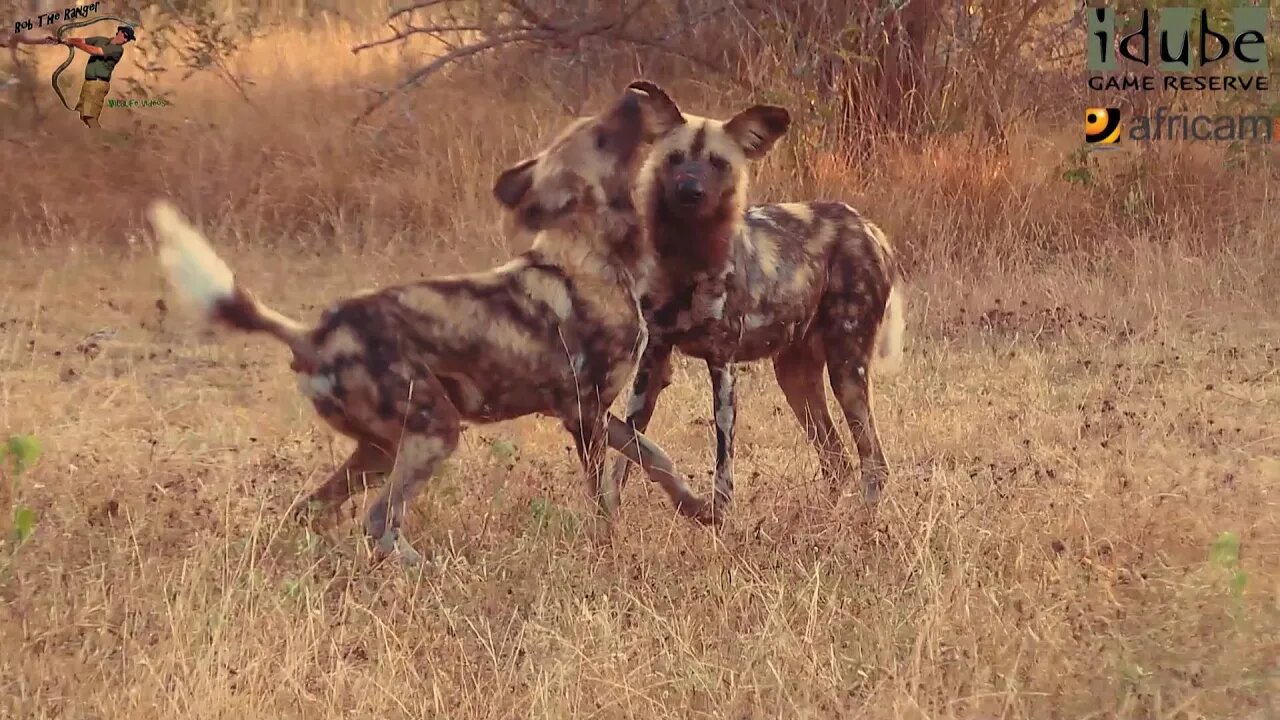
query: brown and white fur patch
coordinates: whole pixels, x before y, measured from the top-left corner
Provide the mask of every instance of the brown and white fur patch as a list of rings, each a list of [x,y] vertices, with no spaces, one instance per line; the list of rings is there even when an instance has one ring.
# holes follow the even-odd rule
[[[646,91],[645,116],[660,133],[638,178],[637,199],[659,264],[643,300],[650,339],[635,379],[625,421],[639,433],[647,428],[659,395],[669,382],[672,349],[705,360],[710,374],[717,439],[714,510],[719,515],[732,502],[736,404],[734,364],[772,358],[777,381],[819,455],[823,473],[837,494],[853,466],[826,406],[822,376],[824,367],[857,446],[866,499],[876,503],[889,472],[871,411],[871,368],[885,374],[900,367],[905,326],[901,275],[891,247],[882,230],[844,202],[816,201],[747,206],[748,162],[764,157],[791,125],[787,110],[772,105],[754,105],[725,122],[683,113],[659,86],[641,80],[631,86]],[[622,463],[613,471],[618,485],[624,484],[629,469]]]
[[[463,421],[492,422],[534,414],[557,417],[574,438],[591,493],[608,531],[619,500],[603,462],[608,445],[642,466],[668,492],[679,513],[709,523],[709,504],[693,495],[661,449],[631,431],[607,410],[632,376],[647,338],[638,301],[651,253],[630,195],[648,131],[640,107],[644,92],[630,89],[601,115],[576,121],[539,154],[503,172],[493,191],[521,230],[536,233],[532,248],[496,269],[395,286],[339,300],[310,328],[269,309],[242,288],[202,235],[165,201],[153,203],[148,216],[162,242],[161,261],[173,286],[212,320],[236,330],[267,333],[290,347],[299,388],[329,425],[359,443],[348,461],[296,508],[300,517],[312,510],[333,511],[361,486],[361,475],[386,485],[367,513],[365,528],[381,558],[397,549],[406,562],[421,558],[399,535],[405,507],[457,446]]]

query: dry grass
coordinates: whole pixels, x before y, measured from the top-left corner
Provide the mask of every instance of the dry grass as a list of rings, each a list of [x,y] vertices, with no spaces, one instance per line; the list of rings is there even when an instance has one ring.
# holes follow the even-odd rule
[[[344,56],[352,37],[276,37],[244,54],[265,107],[255,115],[208,78],[177,88],[175,107],[106,113],[108,131],[152,115],[159,134],[87,139],[68,112],[54,117],[21,176],[4,175],[11,194],[0,252],[0,430],[36,433],[46,453],[16,495],[39,512],[38,531],[22,548],[0,547],[0,718],[544,717],[1265,718],[1280,712],[1280,525],[1275,488],[1280,476],[1280,352],[1274,241],[1280,218],[1269,204],[1269,166],[1224,167],[1220,151],[1170,149],[1148,165],[1128,157],[1095,170],[1092,184],[1064,183],[1060,166],[1075,130],[1027,129],[1002,159],[953,139],[916,153],[888,149],[877,167],[851,168],[796,139],[761,167],[756,197],[842,196],[882,220],[913,261],[905,373],[879,385],[878,417],[896,473],[874,517],[850,494],[835,508],[817,500],[816,463],[764,365],[749,369],[740,391],[739,500],[721,539],[679,520],[643,482],[628,489],[619,541],[597,548],[576,531],[587,510],[574,457],[557,425],[535,419],[471,429],[446,475],[409,517],[409,538],[435,558],[421,573],[365,564],[352,522],[331,538],[307,537],[282,512],[346,451],[296,394],[282,350],[266,341],[203,337],[184,319],[159,313],[160,282],[138,211],[154,192],[170,193],[200,218],[250,286],[293,315],[313,317],[328,300],[363,287],[492,262],[507,253],[487,189],[498,171],[564,120],[531,89],[441,81],[402,107],[379,133],[344,134],[357,95],[343,83],[391,70],[389,56]],[[650,434],[709,487],[712,429],[703,368],[682,361]],[[1230,571],[1206,561],[1213,540],[1227,530],[1241,537],[1244,593],[1232,595]],[[336,73],[315,91],[304,68],[326,56]],[[717,96],[712,112],[742,102]]]

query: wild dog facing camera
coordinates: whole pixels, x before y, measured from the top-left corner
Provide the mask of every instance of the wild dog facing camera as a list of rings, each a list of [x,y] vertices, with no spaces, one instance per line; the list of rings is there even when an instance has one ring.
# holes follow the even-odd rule
[[[780,106],[760,104],[749,107],[727,121],[722,121],[684,114],[663,89],[650,81],[637,80],[628,87],[644,93],[644,113],[647,125],[654,129],[656,143],[650,155],[646,181],[654,184],[658,199],[666,213],[680,219],[689,220],[713,217],[745,184],[745,167],[748,161],[762,159],[789,129],[791,119],[788,111]]]

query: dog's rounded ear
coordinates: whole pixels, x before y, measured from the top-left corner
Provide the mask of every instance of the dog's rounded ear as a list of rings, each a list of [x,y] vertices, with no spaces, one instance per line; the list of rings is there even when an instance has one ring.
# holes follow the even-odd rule
[[[635,92],[641,94],[641,104],[645,121],[646,139],[652,140],[685,123],[685,118],[676,104],[662,88],[652,81],[637,78],[627,86],[627,92]]]
[[[634,80],[627,85],[628,89],[638,90],[655,98],[656,99],[660,98],[664,101],[674,106],[674,102],[669,97],[663,89],[655,82],[642,78]]]
[[[767,154],[778,140],[788,131],[791,121],[790,113],[783,107],[771,105],[755,105],[741,112],[726,123],[724,129],[742,148],[747,159],[756,160]]]
[[[493,188],[494,197],[507,208],[516,208],[532,186],[533,182],[533,171],[538,158],[529,158],[504,171],[498,178]]]

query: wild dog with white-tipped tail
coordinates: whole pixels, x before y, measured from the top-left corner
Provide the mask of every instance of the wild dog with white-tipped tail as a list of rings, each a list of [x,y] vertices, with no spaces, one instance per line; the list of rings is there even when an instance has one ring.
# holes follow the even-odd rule
[[[634,434],[607,409],[626,387],[647,340],[639,303],[645,269],[653,261],[631,195],[644,141],[651,138],[640,106],[644,92],[630,89],[606,111],[576,122],[539,154],[503,172],[493,191],[522,229],[536,233],[533,247],[501,267],[485,272],[432,279],[342,299],[309,328],[269,309],[241,287],[201,234],[167,203],[154,203],[148,214],[162,243],[161,258],[171,284],[211,319],[234,330],[267,333],[290,347],[300,388],[329,426],[358,442],[348,461],[296,508],[301,517],[336,508],[359,488],[361,476],[386,484],[366,514],[365,529],[380,558],[398,550],[402,560],[414,564],[421,556],[400,537],[404,509],[458,443],[462,421],[493,422],[534,414],[556,417],[574,438],[590,492],[609,531],[619,499],[603,460],[608,445],[640,465],[666,490],[680,514],[710,523],[709,504],[693,495],[661,448]]]

